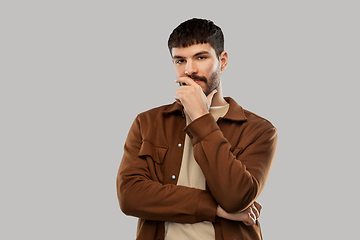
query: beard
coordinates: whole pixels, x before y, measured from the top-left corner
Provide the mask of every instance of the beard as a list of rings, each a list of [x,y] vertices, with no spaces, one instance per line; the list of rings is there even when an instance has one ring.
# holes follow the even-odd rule
[[[207,85],[205,85],[205,89],[203,89],[204,94],[207,96],[215,89],[217,89],[220,83],[221,73],[220,67],[210,75],[209,79],[204,76],[199,76],[194,74],[190,75],[188,75],[188,77],[194,80],[198,80],[203,82]]]
[[[207,96],[215,89],[217,89],[220,83],[220,79],[221,73],[220,71],[216,71],[212,73],[206,85],[204,90],[204,94]]]

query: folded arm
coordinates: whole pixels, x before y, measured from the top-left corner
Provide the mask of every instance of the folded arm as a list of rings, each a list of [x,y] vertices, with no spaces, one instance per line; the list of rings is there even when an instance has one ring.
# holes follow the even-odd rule
[[[216,214],[220,217],[230,220],[237,221],[242,221],[245,225],[250,226],[254,225],[259,217],[261,212],[262,207],[261,204],[255,201],[252,205],[245,210],[240,212],[234,213],[229,213],[224,210],[221,206],[218,206]]]
[[[212,196],[209,192],[198,189],[168,184],[165,185],[157,181],[151,176],[151,172],[149,166],[154,163],[150,156],[138,156],[142,142],[139,119],[136,119],[133,124],[129,132],[125,145],[123,158],[118,172],[117,181],[117,190],[120,207],[125,214],[149,220],[160,221],[167,221],[185,223],[193,223],[203,221],[215,221],[217,205],[218,205]]]
[[[262,122],[247,133],[247,136],[240,140],[237,146],[232,150],[232,146],[224,136],[214,119],[209,113],[190,123],[185,130],[190,137],[194,148],[194,155],[207,180],[207,185],[215,199],[226,212],[233,213],[242,211],[250,206],[260,194],[267,180],[270,170],[276,149],[277,141],[277,136],[276,129],[266,121]]]

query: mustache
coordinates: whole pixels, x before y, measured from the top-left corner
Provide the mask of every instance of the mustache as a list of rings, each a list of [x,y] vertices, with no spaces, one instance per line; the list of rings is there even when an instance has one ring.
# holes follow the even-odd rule
[[[202,76],[199,76],[195,74],[191,74],[193,75],[187,75],[188,77],[194,80],[197,80],[202,81],[206,83],[208,82],[206,77]]]

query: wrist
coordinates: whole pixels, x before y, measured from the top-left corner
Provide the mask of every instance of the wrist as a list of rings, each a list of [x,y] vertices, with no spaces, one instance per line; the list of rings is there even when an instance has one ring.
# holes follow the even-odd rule
[[[219,206],[221,205],[218,205],[216,211],[216,215],[219,217],[224,218],[228,218],[226,217],[227,213],[224,209]]]
[[[190,115],[189,113],[189,116],[191,120],[192,121],[193,121],[209,113],[209,111],[203,111],[198,113],[192,114]]]
[[[193,145],[197,144],[199,142],[205,138],[205,137],[214,132],[220,129],[215,120],[213,116],[209,113],[200,117],[193,121],[185,127],[184,131],[190,138]]]

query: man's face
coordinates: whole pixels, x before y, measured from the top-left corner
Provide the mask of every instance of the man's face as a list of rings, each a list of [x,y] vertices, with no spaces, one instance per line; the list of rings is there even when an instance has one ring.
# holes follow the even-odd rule
[[[220,82],[222,69],[219,59],[216,55],[216,53],[209,43],[203,44],[195,44],[188,47],[174,48],[172,50],[172,55],[175,72],[178,78],[181,77],[189,77],[202,87],[203,90],[206,96],[212,91],[218,87]]]

